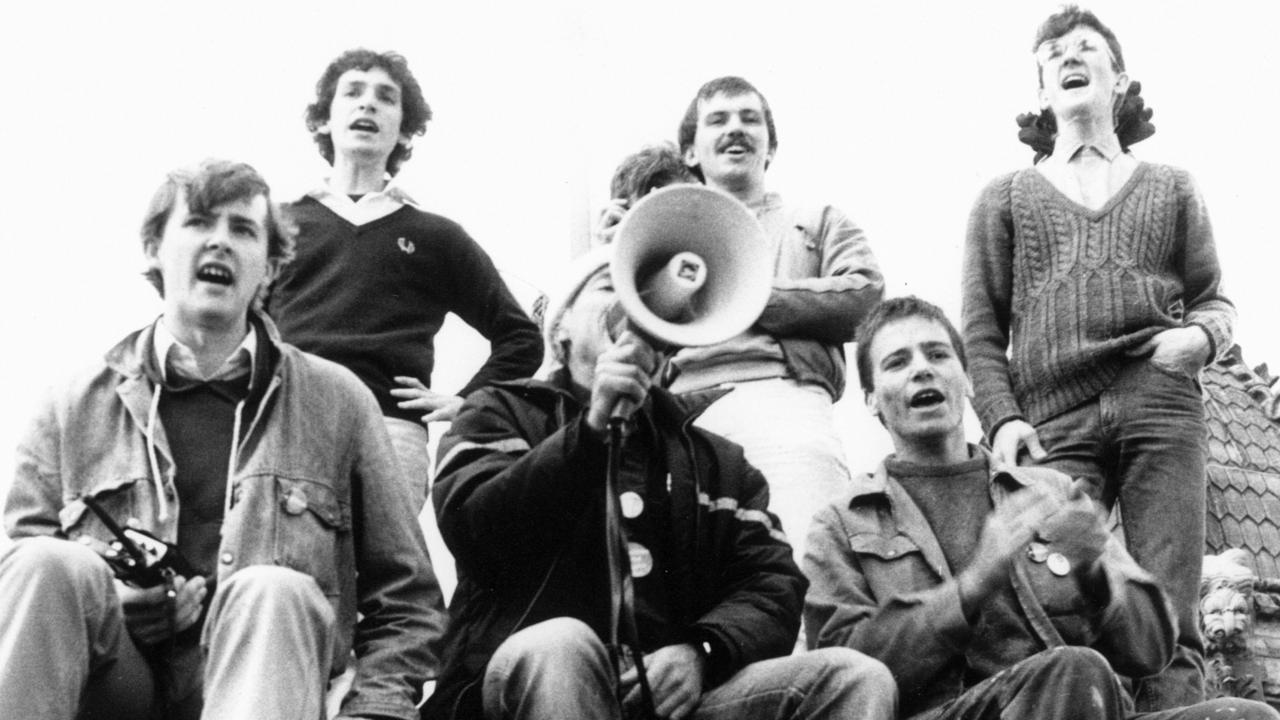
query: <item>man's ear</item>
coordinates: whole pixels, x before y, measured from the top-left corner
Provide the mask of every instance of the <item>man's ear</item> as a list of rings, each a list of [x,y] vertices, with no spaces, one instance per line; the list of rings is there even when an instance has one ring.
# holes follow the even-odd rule
[[[692,144],[687,148],[686,148],[683,154],[683,159],[686,166],[690,168],[696,168],[699,164],[696,157],[694,146]]]
[[[1040,109],[1042,112],[1049,109],[1049,101],[1043,83],[1037,91],[1037,95]]]
[[[1117,75],[1114,88],[1115,95],[1117,99],[1117,103],[1123,100],[1131,83],[1131,79],[1126,72],[1121,71]]]
[[[864,400],[866,406],[868,410],[873,416],[878,417],[881,415],[878,401],[876,395],[873,391],[865,393]]]

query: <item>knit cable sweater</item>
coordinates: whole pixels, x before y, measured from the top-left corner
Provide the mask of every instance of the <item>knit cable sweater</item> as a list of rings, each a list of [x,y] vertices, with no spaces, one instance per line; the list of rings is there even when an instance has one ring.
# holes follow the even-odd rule
[[[1204,329],[1211,342],[1210,361],[1230,346],[1236,310],[1220,291],[1220,270],[1208,215],[1190,174],[1169,166],[1141,162],[1128,182],[1101,208],[1093,211],[1068,199],[1033,167],[1000,177],[985,188],[971,213],[966,240],[963,281],[963,333],[975,390],[975,410],[989,436],[1010,419],[1025,419],[1034,425],[1097,397],[1129,359],[1125,352],[1167,328],[1196,325]]]

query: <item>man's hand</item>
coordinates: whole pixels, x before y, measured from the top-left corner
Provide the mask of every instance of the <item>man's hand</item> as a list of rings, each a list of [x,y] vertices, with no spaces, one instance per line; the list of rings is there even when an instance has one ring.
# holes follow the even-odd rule
[[[614,235],[621,220],[629,208],[628,200],[617,198],[610,200],[608,205],[603,209],[592,231],[594,245],[603,245],[612,242]]]
[[[681,720],[691,714],[697,707],[703,691],[704,671],[704,659],[691,644],[680,644],[663,647],[645,656],[646,675],[652,691],[657,717]],[[640,695],[637,670],[632,667],[620,677],[620,685],[626,692],[624,702],[635,702]]]
[[[406,398],[397,404],[398,408],[429,411],[420,419],[424,425],[433,422],[451,422],[456,416],[464,400],[458,396],[435,392],[429,388],[420,380],[414,377],[396,376],[395,381],[406,387],[390,389],[390,393],[396,398]]]
[[[1150,356],[1148,361],[1166,371],[1195,377],[1209,360],[1210,342],[1207,333],[1199,326],[1192,325],[1186,327],[1166,329],[1156,334],[1141,345],[1129,350],[1127,354],[1132,357]]]
[[[972,617],[984,599],[1000,587],[1007,575],[1010,564],[1017,555],[1025,551],[1040,526],[1059,509],[1059,505],[1042,490],[1033,486],[1026,486],[1009,493],[1005,500],[987,517],[969,564],[957,577],[958,589],[966,615]]]
[[[1075,479],[1065,501],[1045,525],[1052,538],[1052,544],[1061,550],[1072,562],[1072,571],[1083,582],[1092,581],[1100,568],[1099,561],[1110,536],[1105,527],[1097,506],[1084,490],[1084,479]]]
[[[658,366],[658,353],[638,335],[628,330],[623,332],[613,345],[599,354],[594,371],[591,399],[586,420],[588,426],[597,433],[604,433],[611,415],[620,400],[629,401],[632,411],[643,403],[653,383],[653,376]]]
[[[1046,457],[1046,453],[1033,426],[1023,420],[1014,419],[1001,424],[992,440],[992,452],[998,462],[1008,465],[1017,465],[1019,450],[1025,446],[1029,452],[1031,458],[1036,461],[1042,460]]]
[[[116,580],[116,589],[122,603],[126,627],[135,641],[142,645],[152,645],[167,639],[175,632],[181,632],[194,624],[199,618],[206,593],[206,580],[202,575],[189,579],[179,576],[174,579],[173,588],[176,596],[171,601],[167,594],[168,590],[164,584],[142,590]]]

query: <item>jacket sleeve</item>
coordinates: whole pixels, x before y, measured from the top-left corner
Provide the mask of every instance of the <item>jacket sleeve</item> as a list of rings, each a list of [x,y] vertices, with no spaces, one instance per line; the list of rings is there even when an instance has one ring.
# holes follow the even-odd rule
[[[1126,676],[1141,677],[1156,674],[1173,658],[1177,633],[1177,620],[1167,597],[1154,577],[1136,563],[1116,537],[1110,536],[1103,554],[1103,564],[1109,596],[1101,618],[1098,637],[1093,647],[1106,657],[1117,672]]]
[[[1182,173],[1178,196],[1180,201],[1177,232],[1182,243],[1180,269],[1184,287],[1187,324],[1201,327],[1210,339],[1210,354],[1206,364],[1210,364],[1230,349],[1236,317],[1236,307],[1221,293],[1221,270],[1216,251],[1213,233],[1203,199],[1190,175]]]
[[[53,395],[49,394],[30,421],[16,449],[15,455],[16,467],[6,502],[4,519],[6,532],[13,539],[39,535],[62,536],[58,510],[63,506],[60,448],[61,435]]]
[[[785,655],[793,651],[799,629],[802,604],[807,582],[794,561],[792,549],[779,529],[777,518],[768,512],[768,492],[765,480],[759,471],[744,460],[720,467],[742,468],[741,492],[736,503],[710,497],[710,514],[727,514],[731,537],[718,581],[722,593],[720,601],[695,622],[695,636],[710,643],[712,648],[707,675],[710,684],[718,684],[750,663]]]
[[[756,325],[776,337],[802,337],[837,346],[852,341],[858,324],[884,296],[884,280],[863,231],[838,209],[826,206],[815,228],[801,225],[807,241],[819,245],[821,257],[818,277],[798,278],[776,277],[768,302]]]
[[[473,239],[463,233],[458,243],[456,261],[451,269],[454,281],[452,310],[490,342],[490,355],[458,395],[464,398],[476,390],[495,381],[512,380],[530,377],[538,369],[543,357],[543,342],[539,329],[520,306],[489,257]]]
[[[903,695],[916,693],[927,687],[953,658],[964,651],[973,632],[962,612],[957,584],[951,579],[922,590],[908,591],[885,598],[874,596],[865,573],[875,569],[863,567],[863,558],[854,551],[847,526],[837,508],[829,505],[816,515],[808,536],[804,567],[812,585],[805,601],[805,622],[809,647],[850,647],[881,661],[890,669]],[[867,554],[867,562],[878,564],[907,562],[901,555],[889,549],[883,558]]]
[[[546,552],[547,538],[562,536],[579,519],[594,487],[602,489],[606,458],[604,444],[591,433],[580,415],[556,430],[544,427],[549,421],[522,399],[501,388],[486,388],[468,397],[447,434],[440,439],[438,471],[432,494],[442,536],[460,567],[477,578],[510,577],[509,572],[519,573],[527,558]]]
[[[406,482],[402,479],[391,442],[373,396],[352,378],[345,416],[333,419],[351,428],[351,483],[358,620],[353,645],[357,661],[355,678],[342,706],[343,716],[417,718],[416,706],[424,683],[439,667],[439,646],[445,619],[433,609],[443,607],[441,592],[432,569],[423,536],[411,509],[414,505]]]
[[[1014,395],[1010,378],[1007,353],[1010,337],[1013,267],[1013,228],[1010,195],[1012,176],[1005,176],[991,183],[983,190],[970,215],[965,243],[962,282],[962,333],[974,388],[974,409],[988,438],[1006,421],[1023,418],[1023,413]]]

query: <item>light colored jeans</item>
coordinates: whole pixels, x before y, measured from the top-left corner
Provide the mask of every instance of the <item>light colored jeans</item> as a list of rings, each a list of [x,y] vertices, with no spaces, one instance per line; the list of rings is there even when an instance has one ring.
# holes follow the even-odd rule
[[[489,663],[483,681],[484,714],[491,720],[558,720],[562,718],[622,719],[625,713],[617,699],[607,651],[597,635],[585,624],[573,618],[558,618],[533,625],[512,635],[501,645]],[[719,686],[706,690],[691,717],[697,720],[774,720],[791,719],[892,720],[896,711],[896,688],[890,673],[881,663],[847,648],[830,648],[750,664]]]
[[[44,537],[20,539],[0,555],[0,669],[0,717],[39,720],[71,720],[81,714],[95,718],[145,718],[155,703],[156,673],[128,635],[111,571],[92,550],[71,541]],[[206,620],[200,647],[180,648],[172,664],[162,668],[167,674],[178,668],[191,677],[176,677],[165,683],[171,687],[183,686],[173,718],[315,720],[321,717],[336,628],[333,610],[312,577],[276,566],[253,566],[235,573],[217,588]]]
[[[412,509],[415,515],[420,513],[429,496],[430,482],[433,476],[428,429],[420,423],[392,417],[384,416],[384,421],[402,470],[417,504]]]
[[[699,427],[718,434],[742,446],[747,460],[762,472],[770,488],[770,510],[777,515],[792,546],[797,564],[802,560],[804,543],[814,513],[848,490],[849,472],[842,444],[836,434],[830,396],[820,387],[780,378],[734,383],[730,392],[711,404],[695,423]]]

